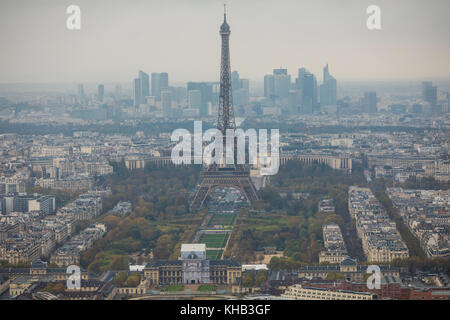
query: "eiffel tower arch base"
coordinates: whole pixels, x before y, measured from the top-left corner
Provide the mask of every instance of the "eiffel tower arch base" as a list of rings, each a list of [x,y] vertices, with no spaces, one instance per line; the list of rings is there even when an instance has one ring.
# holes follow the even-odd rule
[[[228,172],[214,171],[207,171],[203,173],[203,178],[201,183],[195,194],[194,198],[191,204],[191,209],[200,209],[203,205],[210,192],[217,188],[223,188],[228,187],[240,190],[250,204],[253,205],[259,198],[255,188],[248,172],[232,171]]]

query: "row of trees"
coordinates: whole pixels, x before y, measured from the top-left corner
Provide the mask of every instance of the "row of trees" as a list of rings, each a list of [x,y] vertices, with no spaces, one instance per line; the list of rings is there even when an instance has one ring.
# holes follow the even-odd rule
[[[254,251],[269,246],[285,249],[283,253],[295,262],[310,263],[318,262],[318,254],[323,249],[322,228],[324,224],[335,223],[339,225],[350,240],[348,246],[350,254],[354,256],[362,256],[362,250],[360,242],[357,238],[356,231],[351,229],[351,219],[348,212],[347,203],[348,185],[364,185],[365,181],[361,170],[356,169],[351,176],[341,171],[334,170],[327,166],[318,164],[306,164],[296,161],[291,161],[281,168],[277,176],[271,177],[270,185],[260,191],[262,202],[261,206],[265,214],[260,213],[256,214],[243,210],[238,217],[229,248],[225,253],[225,257],[237,257],[243,261],[253,261],[258,258]],[[331,197],[334,201],[336,214],[326,214],[318,210],[318,202],[323,197]],[[308,199],[294,200],[293,193],[309,193]],[[286,194],[283,198],[282,193]]]
[[[128,272],[127,272],[122,271],[118,272],[113,280],[114,285],[117,287],[137,287],[141,281],[141,277],[139,273],[135,272],[128,274]]]
[[[105,270],[126,270],[132,254],[143,251],[147,254],[151,251],[155,259],[168,259],[173,255],[179,242],[190,238],[194,233],[201,220],[201,215],[195,215],[189,211],[187,192],[194,182],[199,169],[195,168],[163,167],[159,168],[149,166],[142,170],[129,171],[125,169],[123,163],[115,163],[115,174],[105,178],[101,183],[112,188],[112,196],[104,200],[104,210],[108,211],[119,201],[124,200],[131,201],[133,209],[129,216],[124,217],[112,212],[103,215],[99,220],[107,224],[108,232],[104,237],[96,242],[94,246],[82,253],[81,262],[82,266],[94,272],[101,272]]]
[[[243,276],[242,285],[245,287],[252,287],[256,286],[260,287],[266,283],[268,279],[268,274],[266,270],[261,269],[256,272],[256,276],[254,271],[252,270],[246,271]]]
[[[409,250],[410,256],[414,257],[418,257],[422,259],[426,259],[427,255],[423,250],[418,239],[414,236],[408,228],[403,221],[399,211],[393,204],[391,200],[386,193],[386,187],[391,186],[393,182],[382,179],[375,179],[371,185],[371,189],[375,196],[381,203],[386,210],[390,218],[396,223],[396,227]]]

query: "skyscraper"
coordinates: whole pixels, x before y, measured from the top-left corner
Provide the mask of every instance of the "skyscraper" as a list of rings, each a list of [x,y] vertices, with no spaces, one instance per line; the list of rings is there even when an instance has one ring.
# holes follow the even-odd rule
[[[264,96],[268,98],[272,99],[274,95],[274,76],[272,75],[265,75],[264,78]]]
[[[305,72],[300,80],[301,85],[302,89],[302,109],[303,113],[312,114],[317,104],[317,82],[315,76],[311,73]]]
[[[273,75],[287,75],[287,69],[279,68],[277,69],[273,69]]]
[[[77,89],[77,95],[79,103],[84,103],[85,101],[85,97],[84,88],[83,84],[78,84]]]
[[[187,88],[188,92],[195,90],[198,90],[200,93],[200,106],[199,108],[200,116],[206,116],[208,113],[208,104],[213,101],[213,88],[212,84],[204,82],[188,82],[187,84]]]
[[[303,90],[303,77],[307,72],[308,71],[304,68],[299,68],[298,71],[298,76],[296,80],[296,88],[300,90]]]
[[[238,71],[233,71],[231,75],[231,79],[233,92],[236,90],[240,89],[240,84],[239,80],[240,80]]]
[[[201,102],[201,91],[199,90],[191,90],[189,91],[188,92],[188,104],[190,109],[194,109],[198,110],[199,115],[200,114]]]
[[[137,107],[141,104],[142,100],[141,83],[141,79],[137,78],[133,80],[133,98],[134,106]]]
[[[168,77],[168,73],[162,72],[164,73],[160,73],[160,90],[162,91],[166,91],[168,89],[169,85]]]
[[[231,75],[232,80],[233,100],[233,104],[236,106],[242,107],[239,109],[244,110],[243,107],[247,106],[249,102],[249,80],[247,79],[240,79],[239,74],[237,71],[233,71]]]
[[[163,91],[167,91],[168,89],[168,73],[152,73],[151,76],[151,94],[155,97],[157,101],[161,100],[161,92]]]
[[[376,92],[365,92],[364,94],[363,103],[363,107],[365,112],[370,113],[376,113],[377,111],[377,99]]]
[[[297,89],[295,90],[289,90],[288,103],[288,110],[290,114],[298,114],[300,110],[301,104],[301,91]]]
[[[423,83],[422,81],[422,99],[427,102],[428,102],[430,106],[436,106],[437,102],[437,87],[432,85],[432,82],[428,81],[424,81]]]
[[[240,89],[237,90],[237,97],[236,104],[240,106],[244,107],[248,106],[249,102],[249,80],[247,79],[239,79],[239,85]]]
[[[141,103],[145,103],[145,99],[146,97],[150,96],[149,81],[149,75],[146,73],[140,70],[139,73],[139,77],[141,84]]]
[[[166,90],[161,92],[161,105],[164,116],[169,117],[173,116],[172,115],[172,105],[171,92]]]
[[[278,68],[280,69],[273,69],[273,75],[265,75],[264,80],[264,96],[273,100],[274,101],[278,99],[284,99],[288,97],[289,92],[291,85],[291,78],[288,74],[286,69]]]
[[[103,84],[99,84],[98,86],[98,90],[97,97],[98,101],[103,102],[104,92],[104,86]]]
[[[289,92],[291,84],[291,79],[290,75],[287,74],[287,70],[285,69],[274,69],[274,93],[276,97],[280,99],[284,99],[288,97]]]
[[[335,106],[336,104],[337,92],[337,83],[335,78],[329,74],[328,68],[328,64],[324,67],[323,72],[323,82],[321,86],[320,87],[320,103],[321,107],[326,106]]]

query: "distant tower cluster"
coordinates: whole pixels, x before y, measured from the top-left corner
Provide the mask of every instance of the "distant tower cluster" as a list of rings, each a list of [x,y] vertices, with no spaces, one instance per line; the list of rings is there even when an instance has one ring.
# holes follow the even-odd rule
[[[264,95],[272,105],[274,107],[283,109],[290,114],[311,114],[315,112],[324,110],[332,105],[336,109],[337,101],[337,86],[336,79],[328,72],[328,64],[324,69],[324,81],[320,88],[320,103],[316,77],[305,68],[299,68],[297,77],[293,83],[287,69],[281,68],[273,69],[273,73],[264,77]]]

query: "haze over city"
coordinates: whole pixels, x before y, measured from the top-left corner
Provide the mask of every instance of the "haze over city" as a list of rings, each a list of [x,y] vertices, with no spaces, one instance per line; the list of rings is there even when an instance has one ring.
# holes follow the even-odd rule
[[[187,316],[222,318],[230,316],[274,316],[292,307],[299,316],[306,306],[300,300],[356,300],[360,302],[372,300],[450,300],[450,92],[449,1],[320,1],[232,0],[227,2],[199,0],[137,1],[1,1],[0,34],[3,43],[0,58],[0,306],[4,300],[146,300],[143,315],[163,311],[167,320]],[[322,309],[338,314],[339,303]],[[137,314],[135,307],[122,309]],[[361,319],[366,313],[352,313]]]
[[[168,72],[173,82],[198,81],[216,81],[218,76],[219,40],[217,36],[218,18],[223,12],[222,1],[105,1],[76,1],[81,9],[81,30],[71,31],[66,28],[66,9],[73,1],[2,1],[0,16],[0,37],[3,41],[0,56],[0,83],[91,82],[129,82],[136,70],[141,69],[150,72]],[[262,81],[262,77],[274,68],[283,67],[294,75],[299,67],[306,66],[313,73],[319,74],[326,63],[330,64],[335,75],[341,80],[363,80],[432,79],[448,78],[450,68],[450,43],[448,39],[450,24],[448,17],[450,4],[447,0],[376,1],[381,10],[381,30],[368,30],[366,26],[366,8],[372,1],[292,1],[288,0],[276,1],[257,0],[227,1],[232,33],[230,45],[233,52],[231,67],[250,80]]]

